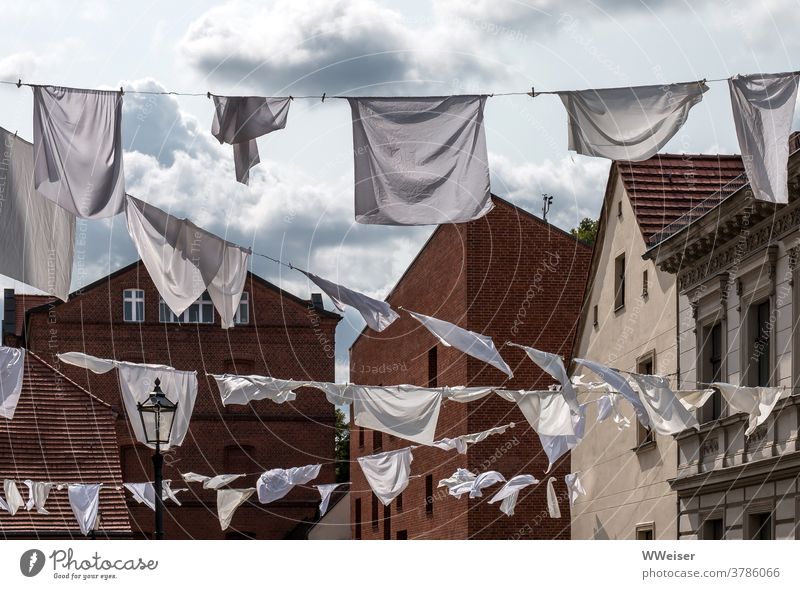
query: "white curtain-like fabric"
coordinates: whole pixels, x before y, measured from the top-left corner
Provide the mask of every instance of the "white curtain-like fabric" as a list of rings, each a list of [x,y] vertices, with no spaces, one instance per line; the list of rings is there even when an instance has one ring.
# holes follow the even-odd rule
[[[597,400],[598,410],[597,422],[600,423],[606,420],[609,416],[613,416],[613,420],[620,432],[624,429],[630,427],[630,420],[622,414],[619,405],[620,395],[615,392],[611,392],[605,394]]]
[[[145,266],[158,291],[173,313],[180,315],[206,291],[220,315],[222,329],[234,326],[234,318],[239,305],[246,280],[250,256],[249,250],[224,240],[197,226],[187,219],[180,219],[128,195],[125,207],[128,231]]]
[[[25,506],[25,509],[29,511],[35,507],[37,513],[45,514],[49,514],[45,507],[45,505],[51,490],[55,485],[48,482],[33,481],[28,479],[22,482],[28,487],[29,493],[29,498]]]
[[[217,503],[218,517],[222,530],[226,530],[229,526],[233,516],[238,507],[248,500],[255,491],[255,487],[245,489],[221,489],[217,490]]]
[[[460,454],[466,454],[469,446],[480,442],[493,435],[499,435],[505,433],[507,429],[512,428],[516,425],[513,422],[506,425],[493,428],[477,433],[461,435],[455,438],[444,438],[433,443],[433,446],[447,451],[455,449]]]
[[[596,374],[633,405],[638,421],[646,428],[650,429],[650,424],[649,415],[637,393],[636,393],[627,380],[618,372],[611,368],[593,361],[579,358],[573,360],[578,364],[587,368]]]
[[[33,86],[34,102],[33,128],[35,163],[34,170],[35,186],[39,193],[74,215],[83,218],[101,218],[113,216],[123,211],[125,194],[121,124],[122,114],[122,95],[117,91],[87,90],[48,86]]]
[[[371,489],[384,505],[388,505],[409,485],[410,469],[413,459],[412,448],[405,448],[357,458],[359,464]]]
[[[272,469],[265,472],[259,477],[256,486],[260,503],[265,504],[278,500],[284,497],[297,485],[305,484],[313,480],[319,476],[321,464],[285,469]]]
[[[640,398],[648,414],[652,430],[659,434],[666,435],[672,435],[691,428],[698,428],[698,423],[696,419],[680,402],[670,387],[668,379],[662,376],[650,375],[632,374],[631,377],[640,389]]]
[[[193,482],[202,483],[204,489],[210,489],[215,490],[224,487],[245,476],[245,474],[222,474],[211,477],[211,476],[197,474],[197,473],[190,472],[181,475],[185,482]]]
[[[560,391],[519,391],[497,390],[497,394],[508,401],[516,402],[521,411],[533,429],[540,435],[560,436],[565,435],[574,435],[573,415],[564,397]]]
[[[349,98],[352,114],[355,166],[355,216],[358,223],[390,225],[425,225],[466,222],[482,217],[492,209],[487,152],[483,121],[484,96],[452,96],[446,97],[394,98]]]
[[[178,404],[169,443],[161,446],[162,451],[181,445],[188,430],[198,388],[196,371],[180,371],[168,366],[124,362],[99,358],[78,352],[69,352],[57,355],[60,361],[87,369],[99,374],[105,373],[117,366],[121,395],[131,428],[139,442],[152,448],[156,446],[147,443],[138,409],[137,404],[145,401],[153,390],[155,378],[160,379],[161,389],[169,400]]]
[[[468,493],[470,498],[482,497],[482,490],[500,482],[507,482],[502,474],[496,471],[487,471],[476,476],[472,479],[449,487],[449,494],[457,498]],[[458,470],[452,477],[459,477]]]
[[[440,480],[437,488],[446,487],[451,495],[454,489],[465,483],[470,483],[476,479],[476,475],[464,468],[458,468],[449,478]]]
[[[579,495],[585,496],[586,492],[578,475],[578,473],[571,473],[566,475],[565,476],[565,484],[566,484],[569,497],[570,505],[574,506],[575,501]]]
[[[562,359],[559,355],[542,351],[529,347],[517,344],[510,343],[511,346],[517,347],[523,349],[531,360],[544,371],[549,374],[561,384],[561,392],[566,400],[570,408],[573,412],[577,412],[579,408],[579,404],[577,399],[577,395],[573,387]]]
[[[780,399],[790,395],[790,390],[779,387],[742,387],[725,383],[719,383],[715,382],[710,385],[719,389],[726,402],[737,412],[741,412],[749,414],[748,426],[745,432],[745,436],[751,435],[757,427],[765,422]]]
[[[98,518],[99,506],[99,495],[102,484],[69,484],[68,491],[69,502],[82,534],[87,535],[96,528]]]
[[[455,348],[466,354],[488,363],[506,374],[509,378],[513,378],[513,372],[497,351],[491,337],[479,334],[459,327],[451,323],[418,313],[408,311],[410,315],[421,323],[445,346]]]
[[[715,389],[704,389],[702,390],[680,390],[675,393],[682,405],[689,410],[694,410],[704,405],[715,392]]]
[[[700,102],[708,87],[701,81],[675,84],[562,92],[558,93],[568,114],[569,149],[584,155],[602,157],[613,160],[634,161],[646,160],[654,155],[678,132],[685,122],[692,107]]]
[[[330,484],[316,485],[317,490],[320,494],[319,514],[320,518],[326,514],[328,509],[331,497],[334,492],[338,487],[351,484],[348,482],[344,482],[342,483],[334,483]]]
[[[0,346],[0,418],[13,419],[19,399],[21,395],[24,375],[25,349],[5,347]]]
[[[356,425],[390,434],[411,441],[427,445],[433,445],[443,394],[441,389],[428,389],[410,385],[384,386],[349,385],[346,390],[353,403],[354,421]]]
[[[574,448],[580,443],[584,436],[585,428],[585,417],[587,404],[581,405],[577,414],[571,414],[574,433],[573,435],[567,435],[551,436],[539,434],[540,442],[544,451],[548,458],[549,462],[546,473],[550,472],[553,466],[560,457],[570,450]]]
[[[517,475],[511,479],[487,502],[491,504],[501,501],[500,511],[507,516],[513,516],[515,512],[515,507],[518,500],[519,492],[523,489],[531,485],[540,483],[533,475]]]
[[[249,184],[249,170],[260,162],[256,138],[277,130],[285,128],[291,101],[289,97],[281,98],[271,98],[250,96],[245,97],[212,96],[215,108],[211,134],[221,142],[233,145],[236,178],[239,183]]]
[[[33,145],[0,127],[0,139],[4,156],[0,183],[0,274],[9,277],[53,295],[64,301],[68,300],[73,264],[73,248],[75,229],[75,216],[45,198],[34,189],[33,171],[34,167]]]
[[[400,317],[388,303],[375,299],[332,282],[308,272],[301,271],[329,297],[339,311],[344,312],[348,305],[357,310],[370,328],[380,333]]]
[[[555,478],[553,477],[549,477],[547,483],[547,504],[549,517],[554,519],[561,518],[561,514],[557,496],[554,486]]]
[[[4,489],[5,501],[3,506],[8,512],[12,516],[16,514],[18,510],[24,506],[25,502],[20,492],[19,491],[15,481],[10,479],[4,479]]]
[[[279,404],[296,399],[295,389],[310,385],[311,381],[282,380],[264,376],[252,376],[225,375],[212,375],[219,389],[223,405],[244,405],[256,400],[268,399]]]
[[[143,504],[152,510],[155,510],[156,495],[153,481],[142,483],[124,483],[123,486],[131,492],[132,496],[138,503]],[[171,499],[176,505],[180,506],[181,504],[176,495],[181,492],[187,489],[171,489],[171,480],[162,480],[162,502],[166,502],[167,499]]]
[[[755,199],[776,203],[788,203],[788,175],[787,168],[789,153],[788,142],[794,114],[800,76],[796,73],[741,75],[728,79],[734,121],[745,170]]]

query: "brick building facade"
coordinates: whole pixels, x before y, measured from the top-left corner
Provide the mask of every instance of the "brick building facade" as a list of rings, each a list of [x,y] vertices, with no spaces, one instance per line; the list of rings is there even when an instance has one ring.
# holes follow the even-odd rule
[[[544,389],[554,381],[534,365],[521,350],[503,344],[510,341],[569,356],[581,305],[592,250],[566,233],[502,199],[493,196],[495,207],[488,215],[471,223],[439,226],[386,299],[394,308],[403,307],[442,319],[491,337],[514,372],[513,380],[491,366],[437,343],[435,337],[406,313],[380,334],[366,328],[350,349],[351,382],[386,385],[407,383],[426,386],[489,385],[512,389]],[[548,463],[537,436],[515,405],[493,395],[469,404],[443,402],[436,435],[453,437],[513,422],[516,427],[471,447],[467,455],[430,448],[415,449],[409,487],[387,508],[377,501],[358,466],[351,469],[351,518],[354,538],[373,539],[541,539],[569,539],[570,519],[563,478],[569,471],[569,455],[560,460],[549,476],[556,476],[562,519],[547,518],[545,474]],[[487,501],[501,486],[485,490],[483,499],[453,498],[437,487],[439,480],[449,477],[458,467],[478,472],[497,470],[509,478],[518,474],[533,474],[543,482],[521,492],[515,516],[508,518]],[[408,442],[353,426],[351,430],[351,458],[408,446]]]
[[[286,378],[333,381],[335,368],[333,353],[334,331],[340,316],[324,310],[319,300],[314,303],[297,298],[253,274],[248,274],[238,324],[230,330],[221,329],[214,307],[202,299],[181,317],[176,319],[161,300],[142,263],[138,261],[80,290],[64,303],[56,301],[27,311],[25,315],[24,344],[117,411],[116,429],[124,482],[152,481],[151,450],[135,442],[122,406],[115,370],[100,376],[76,367],[57,363],[56,353],[74,351],[126,361],[169,365],[181,370],[197,370],[199,387],[190,427],[182,446],[165,456],[164,479],[173,479],[173,487],[185,486],[179,474],[191,471],[203,474],[256,473],[272,468],[325,463],[317,483],[334,481],[334,408],[318,390],[302,391],[294,402],[280,405],[264,400],[245,406],[222,406],[215,381],[207,373],[263,374]],[[312,489],[299,487],[282,500],[263,506],[254,498],[238,509],[229,528],[222,533],[216,514],[216,493],[190,484],[190,491],[180,495],[182,507],[167,505],[165,528],[167,538],[242,538],[277,539],[285,537],[298,523],[315,516],[319,495]],[[153,537],[153,512],[128,499],[134,535]],[[254,486],[257,475],[235,481],[234,488]]]

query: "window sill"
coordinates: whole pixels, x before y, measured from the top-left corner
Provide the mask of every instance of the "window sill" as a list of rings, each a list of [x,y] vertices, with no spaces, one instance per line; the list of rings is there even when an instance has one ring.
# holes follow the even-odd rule
[[[632,451],[636,453],[641,453],[649,451],[654,449],[657,447],[657,443],[655,440],[651,440],[638,445],[633,448],[632,447]]]
[[[623,313],[625,309],[625,305],[623,304],[614,308],[614,313],[617,314]]]

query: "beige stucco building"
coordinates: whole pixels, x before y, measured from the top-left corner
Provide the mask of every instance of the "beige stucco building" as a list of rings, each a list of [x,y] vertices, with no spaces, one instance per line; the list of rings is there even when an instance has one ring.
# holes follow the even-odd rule
[[[678,383],[678,358],[676,277],[643,258],[653,236],[702,201],[713,202],[715,192],[742,173],[741,159],[735,156],[660,155],[643,162],[613,162],[610,170],[573,357],[590,359],[624,371],[668,375],[673,383]],[[672,436],[654,435],[639,425],[628,402],[619,403],[623,413],[630,421],[630,427],[620,429],[611,419],[597,424],[597,394],[585,392],[580,400],[588,403],[585,439],[571,452],[572,472],[578,472],[588,495],[578,498],[572,512],[571,532],[573,539],[675,539],[678,535],[676,511],[677,498],[668,481],[677,475],[678,445]],[[589,380],[600,379],[583,369]]]

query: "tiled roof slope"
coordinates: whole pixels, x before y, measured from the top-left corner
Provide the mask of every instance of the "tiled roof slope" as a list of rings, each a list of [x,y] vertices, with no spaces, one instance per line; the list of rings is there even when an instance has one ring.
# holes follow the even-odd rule
[[[640,162],[616,162],[622,180],[635,212],[638,224],[645,240],[649,241],[651,237],[704,201],[703,212],[716,204],[734,188],[739,188],[747,182],[741,157],[734,155],[661,154]]]
[[[14,479],[24,499],[28,499],[28,489],[22,482],[27,478],[35,481],[104,483],[100,496],[100,530],[95,534],[100,537],[130,534],[131,530],[122,484],[122,476],[115,430],[116,415],[109,406],[65,377],[31,352],[27,352],[22,394],[13,420],[0,419],[0,479]],[[14,517],[0,509],[0,538],[26,536],[64,536],[83,537],[70,507],[66,489],[58,490],[53,488],[46,504],[49,516],[21,508]]]

